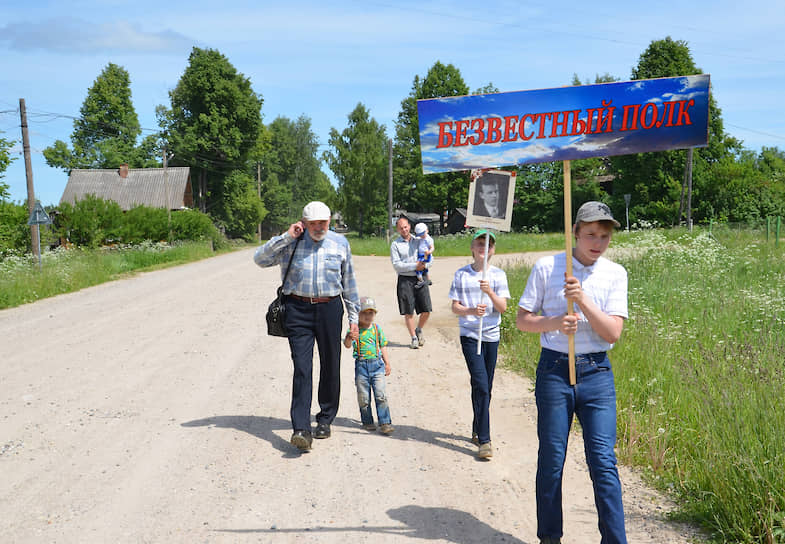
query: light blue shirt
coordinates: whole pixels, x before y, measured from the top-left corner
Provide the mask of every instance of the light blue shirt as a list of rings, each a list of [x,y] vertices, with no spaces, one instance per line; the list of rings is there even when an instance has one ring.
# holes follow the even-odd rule
[[[479,283],[483,276],[482,272],[475,271],[471,265],[467,265],[456,271],[448,295],[451,300],[455,300],[467,307],[476,307],[482,302],[488,306],[483,317],[482,342],[498,342],[500,338],[500,331],[501,315],[493,305],[489,297],[482,292]],[[489,282],[492,291],[500,297],[510,299],[510,294],[506,274],[503,270],[489,265],[486,278]],[[478,339],[479,333],[480,317],[475,315],[459,316],[460,335]]]
[[[626,319],[628,315],[627,296],[628,279],[626,270],[622,266],[603,257],[599,258],[593,265],[585,266],[572,257],[573,274],[581,283],[582,290],[588,295],[599,309],[608,315],[619,316]],[[553,256],[543,257],[536,262],[528,279],[526,287],[519,301],[519,307],[530,312],[548,317],[564,314],[567,310],[567,301],[564,295],[564,280],[566,267],[565,252]],[[575,353],[580,354],[607,351],[614,346],[602,339],[591,327],[576,304],[574,309],[579,318],[577,330],[575,334]],[[568,353],[568,337],[559,330],[541,333],[540,342],[542,347],[563,353]]]
[[[391,243],[391,259],[393,267],[398,275],[409,276],[416,276],[416,267],[418,263],[419,239],[412,235],[407,242],[400,236]],[[430,268],[427,262],[426,267]]]
[[[283,294],[293,294],[305,297],[328,297],[342,295],[350,324],[358,322],[359,296],[352,261],[352,257],[349,243],[343,235],[328,230],[324,239],[319,242],[312,240],[306,229],[297,247],[283,289]],[[254,255],[254,262],[262,268],[280,264],[282,281],[286,272],[286,268],[295,246],[295,239],[286,232],[273,238],[257,249]]]

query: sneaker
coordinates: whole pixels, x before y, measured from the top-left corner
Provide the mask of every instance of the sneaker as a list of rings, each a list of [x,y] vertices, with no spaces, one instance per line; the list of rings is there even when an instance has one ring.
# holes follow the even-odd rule
[[[301,451],[307,451],[311,449],[312,441],[312,434],[307,431],[298,430],[294,432],[289,442],[296,447]]]
[[[372,423],[373,424],[363,424],[362,427],[364,430],[371,431],[376,431],[376,425]]]
[[[413,337],[411,341],[410,348],[413,349],[418,349],[419,345],[418,339],[417,337]]]
[[[474,445],[479,446],[479,441],[478,436],[477,434],[473,432],[472,435],[471,441]]]
[[[390,434],[394,431],[394,427],[390,424],[381,424],[380,428],[380,432],[386,435]]]
[[[487,459],[493,457],[493,452],[491,443],[487,442],[479,445],[477,457],[483,459]]]
[[[419,346],[423,346],[425,342],[425,340],[423,332],[421,328],[417,327],[415,330],[417,341]]]

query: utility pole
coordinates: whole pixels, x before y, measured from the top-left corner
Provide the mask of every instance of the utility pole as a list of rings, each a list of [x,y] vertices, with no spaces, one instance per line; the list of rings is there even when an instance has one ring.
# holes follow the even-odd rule
[[[28,211],[29,215],[32,215],[36,203],[34,189],[33,176],[30,153],[30,148],[26,112],[25,99],[19,98],[20,109],[21,127],[23,146],[23,150],[26,174]],[[40,234],[38,224],[33,224],[31,227],[31,245],[33,254],[40,259]]]
[[[170,243],[172,239],[171,218],[171,204],[169,192],[168,181],[168,167],[167,169],[168,159],[167,152],[166,145],[163,148],[163,159],[164,181],[166,202],[166,206],[168,217],[168,240]]]
[[[261,162],[257,161],[257,196],[261,202],[261,192],[260,169],[260,163]],[[262,231],[262,226],[261,221],[258,225],[257,232],[258,241],[262,242],[261,241]]]
[[[393,162],[392,139],[388,139],[388,220],[386,232],[387,232],[387,243],[389,244],[391,240],[392,234],[393,200]]]

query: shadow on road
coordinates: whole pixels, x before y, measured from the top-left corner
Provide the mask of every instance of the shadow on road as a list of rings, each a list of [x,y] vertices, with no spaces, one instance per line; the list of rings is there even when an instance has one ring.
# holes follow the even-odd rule
[[[421,507],[414,504],[388,510],[387,513],[391,519],[400,522],[400,525],[377,526],[339,527],[283,528],[273,527],[266,529],[216,529],[216,532],[235,533],[281,534],[286,535],[297,533],[309,534],[328,533],[346,533],[355,532],[394,535],[424,540],[444,540],[457,544],[499,543],[512,544],[527,544],[526,542],[509,534],[497,530],[469,513],[449,508],[433,507]]]
[[[300,452],[289,443],[288,438],[281,438],[279,431],[286,431],[285,436],[291,431],[291,423],[287,420],[273,417],[233,415],[226,416],[214,416],[182,423],[181,427],[213,427],[234,429],[245,432],[260,439],[268,441],[274,448],[291,457],[300,457]],[[473,456],[476,450],[471,444],[468,437],[436,431],[415,426],[395,424],[395,431],[387,438],[397,440],[412,440],[448,449],[456,452]],[[349,418],[337,417],[333,423],[333,430],[337,427],[345,428],[348,432],[358,434],[372,434],[368,431],[363,430],[359,421]]]

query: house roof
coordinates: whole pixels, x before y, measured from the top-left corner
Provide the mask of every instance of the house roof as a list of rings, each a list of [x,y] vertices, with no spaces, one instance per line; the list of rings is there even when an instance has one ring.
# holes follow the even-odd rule
[[[162,208],[167,208],[167,187],[169,195],[168,209],[178,209],[192,206],[191,189],[189,183],[190,167],[168,167],[166,175],[166,187],[164,183],[165,177],[163,168],[128,169],[127,177],[121,177],[119,169],[76,169],[72,170],[60,201],[73,204],[91,194],[103,199],[117,202],[124,211],[139,205]]]
[[[436,222],[440,221],[440,215],[433,213],[423,213],[402,211],[399,215],[407,217],[410,220],[416,222]]]

